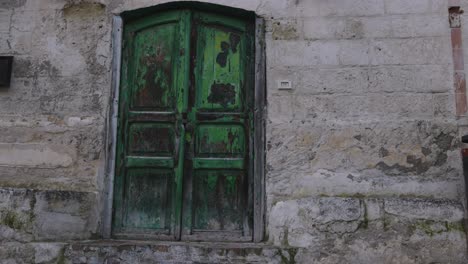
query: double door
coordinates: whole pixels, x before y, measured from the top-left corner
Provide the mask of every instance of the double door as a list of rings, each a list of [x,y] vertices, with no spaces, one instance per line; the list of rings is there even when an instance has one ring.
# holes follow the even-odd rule
[[[190,10],[178,10],[160,13],[128,23],[124,27],[124,35],[119,104],[118,133],[114,193],[113,220],[113,236],[119,238],[141,238],[146,239],[248,241],[252,240],[253,141],[253,49],[252,24],[244,20]]]

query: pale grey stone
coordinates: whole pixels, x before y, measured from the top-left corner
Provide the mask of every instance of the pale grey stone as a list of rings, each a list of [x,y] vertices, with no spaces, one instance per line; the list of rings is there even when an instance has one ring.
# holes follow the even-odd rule
[[[95,238],[102,228],[100,212],[105,195],[104,188],[105,141],[110,95],[112,51],[111,38],[112,16],[124,12],[171,2],[167,0],[124,1],[120,0],[21,0],[0,3],[0,54],[15,56],[11,88],[0,90],[0,177],[0,263],[180,263],[370,263],[466,263],[466,236],[461,225],[464,218],[465,190],[460,155],[460,136],[467,133],[465,117],[455,117],[452,52],[446,0],[202,0],[202,2],[225,5],[254,12],[266,21],[266,79],[267,83],[266,134],[266,240],[264,244],[229,247],[222,243],[178,243],[126,242],[122,244],[96,244],[88,246],[69,242],[62,253],[63,241]],[[289,91],[278,90],[277,82],[281,80],[290,80],[294,89]],[[463,42],[468,43],[468,31],[463,30]]]
[[[34,243],[33,245],[35,252],[35,257],[34,255],[35,263],[50,263],[53,261],[58,261],[63,253],[63,250],[64,244],[46,243]]]

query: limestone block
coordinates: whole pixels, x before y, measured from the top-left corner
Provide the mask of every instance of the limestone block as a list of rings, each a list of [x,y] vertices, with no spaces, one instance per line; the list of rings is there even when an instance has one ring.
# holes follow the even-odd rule
[[[308,198],[297,200],[281,201],[275,204],[270,211],[269,220],[269,230],[270,238],[275,245],[281,245],[285,246],[289,245],[297,247],[310,247],[318,243],[322,235],[320,232],[328,232],[341,234],[355,231],[359,222],[363,216],[363,209],[359,200],[352,198],[325,197],[321,198]]]
[[[292,17],[297,17],[300,13],[301,9],[297,7],[295,1],[289,0],[282,1],[260,0],[258,6],[255,11],[258,14],[265,17],[281,18]],[[255,0],[250,2],[256,2]]]
[[[279,179],[276,179],[275,185],[269,185],[268,191],[279,196],[304,197],[319,195],[344,196],[355,197],[353,196],[386,197],[408,196],[425,197],[431,197],[455,200],[459,198],[458,186],[461,184],[461,180],[429,180],[419,177],[375,177],[365,176],[360,173],[341,173],[325,170],[319,170],[311,174],[305,173],[293,172],[291,178],[283,185]],[[380,174],[376,171],[375,174]]]
[[[292,120],[293,113],[292,102],[292,97],[289,95],[285,95],[283,96],[273,96],[269,97],[268,110],[268,119],[272,122],[287,122],[291,120]]]
[[[362,94],[367,91],[369,85],[368,81],[369,69],[361,67],[343,67],[321,68],[290,67],[288,68],[277,68],[269,69],[268,73],[271,77],[270,82],[268,86],[269,94],[284,94],[284,92],[276,90],[276,81],[283,80],[291,80],[294,88],[294,95],[303,94]]]
[[[301,14],[303,17],[316,16],[365,16],[382,15],[384,12],[384,0],[331,0],[327,1],[315,0],[308,0],[306,1],[299,1],[298,8],[302,9]]]
[[[67,125],[73,127],[87,126],[91,125],[95,123],[96,119],[95,117],[75,117],[73,116],[68,118],[66,122]]]
[[[391,14],[409,14],[426,13],[439,12],[446,11],[443,7],[447,7],[447,4],[440,0],[416,0],[412,1],[398,0],[385,0],[385,7],[386,13]]]
[[[33,245],[35,252],[34,257],[35,263],[48,263],[59,262],[63,254],[63,251],[65,244],[57,243],[34,243],[31,245]]]
[[[422,242],[407,242],[396,234],[390,234],[380,235],[374,229],[373,233],[365,234],[368,236],[357,237],[353,240],[347,240],[341,244],[336,243],[333,248],[333,253],[324,256],[316,259],[321,263],[369,263],[385,263],[396,264],[403,263],[408,264],[429,263],[433,261],[444,263],[454,263],[461,264],[466,262],[466,258],[462,252],[464,247],[457,242],[463,243],[461,238],[457,238],[449,242],[443,239],[433,240],[426,240]],[[304,260],[297,263],[311,263]]]
[[[318,39],[349,39],[372,38],[377,38],[392,37],[392,20],[388,17],[312,17],[310,18],[304,18],[304,37],[311,40]]]
[[[338,56],[340,48],[340,43],[336,41],[292,41],[279,40],[275,41],[271,41],[267,46],[266,56],[270,58],[269,61],[268,66],[299,66],[322,65],[338,65],[339,61]]]
[[[365,119],[368,121],[377,121],[385,118],[388,120],[401,120],[402,118],[411,119],[430,119],[433,115],[433,98],[432,94],[408,94],[404,93],[388,95],[376,93],[365,95],[298,95],[293,97],[294,116],[296,120],[313,120],[314,118],[320,120],[360,120]]]
[[[1,262],[7,264],[19,264],[34,263],[34,248],[30,244],[26,244],[19,242],[11,241],[13,242],[0,242],[0,250]]]
[[[12,144],[0,143],[0,165],[7,166],[47,167],[69,167],[73,162],[73,157],[62,149],[65,147],[49,146],[42,144]]]
[[[368,221],[373,221],[381,219],[383,217],[384,213],[383,206],[384,208],[384,200],[382,199],[367,199],[364,201],[365,205],[365,209],[366,217]]]
[[[309,207],[311,202],[303,200],[300,201],[299,205],[311,209],[309,210],[306,209],[307,213],[303,216],[307,219],[313,218],[320,223],[327,223],[337,221],[344,221],[346,222],[359,220],[363,213],[363,209],[358,199],[350,198],[336,198],[332,197],[328,198],[323,198],[319,199],[318,204],[319,209],[318,214],[312,209],[315,207]],[[312,203],[316,203],[314,200]]]
[[[60,191],[35,191],[23,189],[0,189],[0,196],[2,203],[0,203],[0,241],[14,241],[29,242],[35,240],[53,240],[58,241],[70,239],[83,239],[88,238],[91,232],[96,232],[96,225],[98,221],[94,213],[96,209],[96,195],[93,193],[87,193]],[[38,250],[37,254],[44,255],[49,255],[56,251],[57,247],[52,245],[52,247],[37,245]]]
[[[35,201],[33,192],[26,190],[0,189],[0,241],[14,241],[27,242],[33,239],[32,235],[34,216],[31,212],[32,212]]]
[[[464,216],[464,210],[461,204],[453,201],[433,200],[411,199],[393,199],[385,201],[385,212],[394,215],[406,217],[412,219],[422,219],[455,222],[463,220]]]
[[[374,123],[355,125],[348,123],[324,125],[318,120],[311,123],[293,122],[284,124],[272,123],[267,126],[267,193],[284,197],[305,197],[317,195],[357,195],[376,195],[389,196],[408,195],[457,199],[459,194],[457,188],[462,178],[461,166],[459,156],[456,125],[447,123],[386,121],[382,123]]]
[[[0,7],[0,32],[3,33],[8,33],[10,29],[11,15],[13,11],[10,9],[1,9]]]
[[[266,31],[271,33],[273,40],[291,40],[298,39],[302,34],[302,23],[296,19],[277,19],[273,20],[266,20]]]
[[[371,64],[375,65],[396,64],[438,64],[442,65],[451,63],[451,51],[450,43],[446,37],[431,37],[429,38],[390,39],[385,39],[375,40],[370,43],[371,47]]]
[[[10,89],[0,89],[0,109],[3,114],[18,112],[23,112],[20,110],[25,110],[25,111],[35,105],[34,102],[27,102],[31,101],[34,88],[34,85],[29,78],[15,78],[11,78]]]
[[[410,92],[429,92],[433,93],[450,92],[453,90],[453,86],[451,74],[451,70],[446,65],[406,65],[402,66],[378,66],[370,68],[368,74],[369,78],[368,83],[368,92],[395,92],[399,91]]]
[[[359,67],[305,68],[307,67],[281,67],[269,69],[267,74],[273,77],[268,80],[268,86],[269,94],[277,95],[283,95],[287,92],[277,90],[277,81],[282,80],[291,80],[294,88],[294,94],[344,94],[367,95],[371,93],[407,92],[416,93],[451,93],[453,89],[453,82],[450,68],[443,65],[387,65],[385,66]]]
[[[26,77],[30,78],[34,77],[34,74],[38,74],[35,71],[35,66],[33,63],[34,57],[28,56],[15,56],[14,61],[12,72],[13,76],[17,78]],[[31,82],[31,79],[28,80]]]
[[[341,40],[340,42],[339,61],[341,65],[369,65],[370,61],[370,55],[369,40]]]
[[[393,34],[394,37],[421,37],[444,36],[448,36],[450,32],[447,17],[444,15],[408,15],[404,16],[396,16],[392,17],[391,22]]]
[[[72,239],[84,239],[90,236],[90,232],[95,232],[96,224],[98,220],[93,212],[96,205],[96,197],[94,193],[87,193],[60,191],[44,191],[36,194],[36,206],[34,210],[35,216],[35,234],[38,238],[58,241]]]
[[[4,42],[0,49],[0,52],[4,53],[17,54],[30,54],[32,47],[32,32],[23,32],[11,27],[10,34],[5,36],[4,33],[0,36],[0,41]]]
[[[39,19],[39,13],[36,11],[15,11],[12,17],[11,26],[13,28],[21,32],[32,32]]]

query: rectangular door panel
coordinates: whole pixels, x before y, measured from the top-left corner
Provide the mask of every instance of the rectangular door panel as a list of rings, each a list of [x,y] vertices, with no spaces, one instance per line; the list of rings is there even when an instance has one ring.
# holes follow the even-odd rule
[[[134,89],[131,102],[131,109],[148,109],[160,111],[175,110],[176,95],[173,85],[173,76],[174,54],[177,47],[175,44],[176,31],[178,27],[176,23],[170,23],[144,29],[134,33],[134,55],[133,59],[134,71],[132,72]]]
[[[147,17],[130,22],[124,27],[124,42],[121,85],[119,108],[119,125],[114,196],[114,214],[113,231],[114,237],[125,238],[178,239],[180,235],[180,226],[182,190],[182,170],[183,162],[180,157],[183,153],[183,129],[180,114],[186,106],[181,98],[186,97],[188,77],[188,44],[190,13],[186,11],[173,11],[152,17]]]
[[[204,77],[200,81],[196,96],[196,107],[208,111],[241,111],[243,102],[242,86],[243,84],[243,74],[242,55],[243,49],[241,45],[241,34],[228,28],[224,28],[205,26],[207,27],[200,28],[199,53],[197,57],[200,61],[201,70],[200,75]]]
[[[128,152],[129,155],[146,156],[172,156],[175,148],[175,140],[176,136],[174,124],[166,123],[130,123],[129,133]]]
[[[189,105],[188,121],[193,129],[189,134],[190,141],[187,147],[186,176],[186,191],[184,205],[184,225],[182,238],[188,240],[250,241],[252,237],[252,224],[249,184],[251,175],[250,154],[250,122],[252,114],[251,92],[246,89],[254,87],[247,83],[251,75],[249,71],[249,56],[247,50],[250,45],[247,37],[248,33],[247,23],[240,20],[204,13],[196,13],[194,17],[192,36],[196,36],[192,48],[195,55],[193,61],[194,76],[190,98],[194,98]]]
[[[245,153],[245,145],[246,141],[245,132],[243,126],[239,124],[219,123],[217,124],[203,123],[198,126],[195,137],[197,141],[194,143],[196,144],[195,151],[197,157],[207,156],[208,157],[243,157]]]
[[[242,171],[203,170],[197,170],[194,176],[193,200],[194,206],[193,211],[194,217],[194,221],[193,225],[194,231],[214,230],[221,231],[237,231],[241,232],[243,227],[243,218],[245,210],[245,194],[238,191],[243,189],[244,181],[244,175]]]
[[[159,229],[169,234],[171,226],[171,207],[173,192],[172,183],[174,179],[172,171],[168,170],[162,170],[142,168],[132,168],[127,170],[126,179],[126,184],[125,206],[126,210],[124,214],[124,225],[128,230],[143,229]]]

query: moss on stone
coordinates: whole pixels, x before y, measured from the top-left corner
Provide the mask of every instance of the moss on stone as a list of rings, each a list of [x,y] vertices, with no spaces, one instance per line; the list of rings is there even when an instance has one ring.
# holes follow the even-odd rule
[[[420,230],[431,237],[435,235],[440,234],[447,232],[460,232],[464,233],[465,232],[465,228],[462,222],[440,222],[432,220],[422,220],[424,221],[419,221],[413,224],[410,228],[413,232],[417,230]],[[436,225],[439,224],[443,228],[437,228]]]
[[[364,194],[360,193],[342,193],[335,196],[337,197],[344,198],[348,198],[363,199],[369,197]]]
[[[464,226],[463,222],[446,222],[446,228],[448,232],[452,231],[456,231],[460,232],[465,233],[465,224]]]
[[[363,202],[364,212],[363,219],[359,224],[359,228],[367,229],[369,224],[368,214],[367,205],[364,200]]]
[[[383,219],[383,225],[384,231],[388,231],[390,228],[391,220],[389,218],[385,217]]]
[[[22,229],[25,225],[24,221],[21,218],[16,212],[12,211],[6,211],[3,216],[0,220],[0,224],[5,225],[13,229]]]
[[[427,220],[423,221],[421,221],[416,223],[412,226],[414,230],[420,230],[432,237],[433,236],[438,233],[442,233],[441,232],[440,230],[434,230],[432,227],[433,221]]]
[[[59,264],[65,264],[67,263],[65,255],[65,247],[64,247],[60,250],[59,255],[57,258],[57,259],[56,263]]]
[[[282,250],[279,250],[279,252],[281,260],[281,264],[296,264],[295,257],[297,253],[297,248],[288,248],[284,250],[288,252],[288,256],[285,256],[282,252]]]

